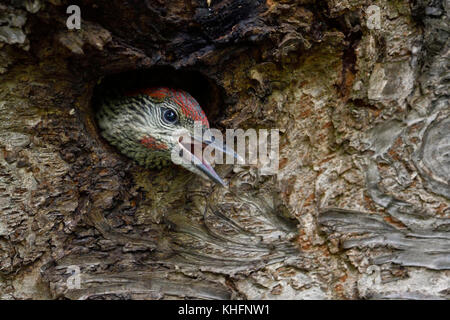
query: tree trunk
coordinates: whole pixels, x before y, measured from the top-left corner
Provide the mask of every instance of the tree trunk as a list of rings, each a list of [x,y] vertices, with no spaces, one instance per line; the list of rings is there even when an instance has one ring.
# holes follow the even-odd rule
[[[169,0],[127,1],[3,0],[0,6],[0,299],[167,299],[174,298],[233,299],[332,299],[449,298],[450,240],[450,124],[448,99],[449,23],[449,1],[434,0],[349,0],[211,0]],[[277,175],[262,175],[257,165],[217,165],[216,170],[231,184],[229,188],[218,187],[174,165],[162,170],[146,170],[122,155],[101,138],[94,117],[96,96],[103,94],[102,87],[115,90],[142,85],[173,85],[187,90],[202,104],[215,128],[280,128],[279,167]],[[81,8],[81,29],[68,30],[66,9],[72,3]]]

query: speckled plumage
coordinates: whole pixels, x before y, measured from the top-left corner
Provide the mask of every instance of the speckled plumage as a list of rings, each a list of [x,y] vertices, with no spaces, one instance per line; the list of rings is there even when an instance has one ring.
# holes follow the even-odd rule
[[[198,103],[190,94],[185,91],[162,87],[137,90],[127,94],[103,100],[97,114],[98,123],[103,137],[123,154],[137,161],[140,165],[150,168],[160,168],[171,162],[171,150],[176,142],[170,140],[171,134],[177,129],[183,128],[193,133],[195,121],[200,121],[204,127],[210,127],[205,114]],[[162,118],[163,112],[168,109],[173,110],[177,114],[179,121],[175,124],[165,123]]]

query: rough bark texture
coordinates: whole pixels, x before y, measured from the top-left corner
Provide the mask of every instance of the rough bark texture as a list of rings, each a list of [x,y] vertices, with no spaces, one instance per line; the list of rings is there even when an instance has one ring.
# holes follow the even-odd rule
[[[131,298],[274,299],[449,298],[450,240],[450,142],[448,0],[327,0],[213,0],[209,10],[206,0],[112,0],[68,2],[57,0],[1,0],[0,13],[0,299],[43,299],[47,298],[100,299]],[[131,86],[141,82],[175,85],[189,90],[203,105],[216,128],[281,128],[280,167],[278,176],[259,176],[257,167],[219,166],[217,171],[230,182],[230,189],[214,186],[175,166],[159,171],[144,170],[120,154],[99,137],[94,118],[96,86],[101,80],[112,88]],[[79,4],[82,16],[81,30],[66,29],[67,4]],[[381,29],[368,29],[366,8],[377,4],[381,13]],[[78,289],[67,284],[74,266],[80,267],[81,285]]]

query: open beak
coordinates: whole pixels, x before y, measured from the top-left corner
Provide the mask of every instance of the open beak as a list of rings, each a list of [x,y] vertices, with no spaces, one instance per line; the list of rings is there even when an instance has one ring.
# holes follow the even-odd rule
[[[216,152],[228,154],[232,156],[240,161],[243,161],[241,157],[236,153],[228,148],[224,145],[220,144],[213,140],[207,141],[209,140],[199,140],[189,135],[187,139],[179,138],[179,144],[182,151],[183,149],[183,158],[191,162],[196,170],[192,170],[205,178],[208,178],[217,183],[223,186],[228,186],[220,177],[215,171],[212,166],[204,156],[204,149],[208,146],[212,147],[215,153]]]

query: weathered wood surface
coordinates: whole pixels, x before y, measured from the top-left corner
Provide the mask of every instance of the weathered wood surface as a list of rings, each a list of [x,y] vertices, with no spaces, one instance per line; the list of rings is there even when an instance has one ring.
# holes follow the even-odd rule
[[[142,1],[79,1],[82,15],[82,30],[67,31],[66,25],[68,1],[17,0],[0,2],[0,299],[55,298],[88,299],[141,298],[270,299],[449,298],[450,240],[449,215],[450,139],[448,71],[449,38],[448,1],[365,1],[213,0],[209,10],[206,0]],[[280,167],[278,176],[260,176],[256,167],[219,166],[218,171],[230,181],[230,190],[214,186],[174,166],[158,172],[142,169],[107,145],[98,135],[93,116],[93,90],[100,80],[128,87],[141,80],[154,84],[161,82],[185,87],[200,101],[218,128],[281,128]],[[377,4],[381,13],[381,29],[368,29],[366,8]],[[80,268],[81,287],[67,285],[71,268]]]

